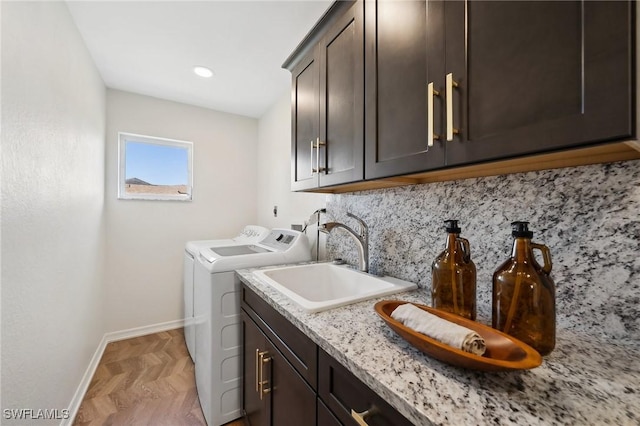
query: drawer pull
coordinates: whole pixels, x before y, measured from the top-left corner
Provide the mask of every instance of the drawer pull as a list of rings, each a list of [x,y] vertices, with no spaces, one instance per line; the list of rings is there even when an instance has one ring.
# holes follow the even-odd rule
[[[264,379],[264,364],[265,364],[271,361],[271,357],[268,356],[268,351],[258,352],[258,357],[259,361],[258,362],[259,367],[258,388],[258,392],[261,401],[265,394],[269,393],[272,390],[269,388],[265,388],[265,385],[268,385],[269,381]]]
[[[446,141],[452,141],[455,133],[456,134],[460,133],[458,129],[454,128],[453,123],[453,89],[458,87],[458,83],[452,79],[454,74],[450,73],[446,75],[446,114],[447,118]]]
[[[428,83],[427,98],[427,117],[428,147],[432,147],[434,143],[434,140],[439,140],[440,136],[434,133],[434,112],[433,110],[434,106],[434,102],[433,100],[434,96],[439,96],[440,92],[434,89],[434,85],[433,82]]]
[[[372,406],[371,408],[363,412],[356,412],[356,411],[352,409],[351,411],[351,415],[354,420],[361,426],[368,426],[368,423],[366,421],[367,418],[377,414],[380,412],[376,406]]]

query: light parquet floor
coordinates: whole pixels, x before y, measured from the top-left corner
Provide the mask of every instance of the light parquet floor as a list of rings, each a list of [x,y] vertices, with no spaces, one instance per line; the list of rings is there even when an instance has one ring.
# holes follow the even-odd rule
[[[109,343],[106,348],[78,412],[73,424],[78,426],[117,425],[207,426],[199,403],[195,382],[194,365],[187,351],[182,328],[135,338]],[[225,426],[244,426],[244,421],[238,420]]]

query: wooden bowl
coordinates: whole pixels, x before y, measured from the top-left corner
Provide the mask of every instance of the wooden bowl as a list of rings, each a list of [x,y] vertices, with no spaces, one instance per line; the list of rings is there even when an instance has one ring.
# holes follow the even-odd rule
[[[473,330],[485,339],[486,351],[484,355],[480,356],[457,349],[440,342],[405,326],[400,322],[392,318],[391,314],[398,306],[409,302],[394,300],[386,300],[377,303],[374,308],[376,312],[391,328],[412,345],[424,353],[445,363],[469,369],[488,371],[500,371],[530,369],[539,366],[542,362],[542,357],[535,349],[515,338],[485,325],[466,319],[454,314],[438,310],[424,305],[414,304],[415,306],[441,318]]]

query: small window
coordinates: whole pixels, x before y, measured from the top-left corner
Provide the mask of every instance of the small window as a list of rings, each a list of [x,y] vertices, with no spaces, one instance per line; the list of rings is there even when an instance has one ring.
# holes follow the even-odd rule
[[[119,133],[119,176],[118,199],[168,200],[177,200],[190,201],[192,197],[193,176],[192,169],[193,144],[189,142],[124,133]]]

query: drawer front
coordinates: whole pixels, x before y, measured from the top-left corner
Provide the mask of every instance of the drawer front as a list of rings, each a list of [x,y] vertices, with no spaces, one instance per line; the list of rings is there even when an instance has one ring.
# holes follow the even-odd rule
[[[249,288],[243,285],[242,294],[242,306],[249,315],[295,369],[309,384],[313,389],[317,390],[317,373],[318,351],[317,345],[312,341],[301,331]]]
[[[326,405],[335,415],[342,424],[357,426],[358,422],[352,417],[352,410],[358,413],[362,413],[373,408],[371,415],[365,415],[364,419],[369,426],[409,426],[413,424],[405,418],[369,388],[338,362],[320,349],[319,358],[319,396]]]

